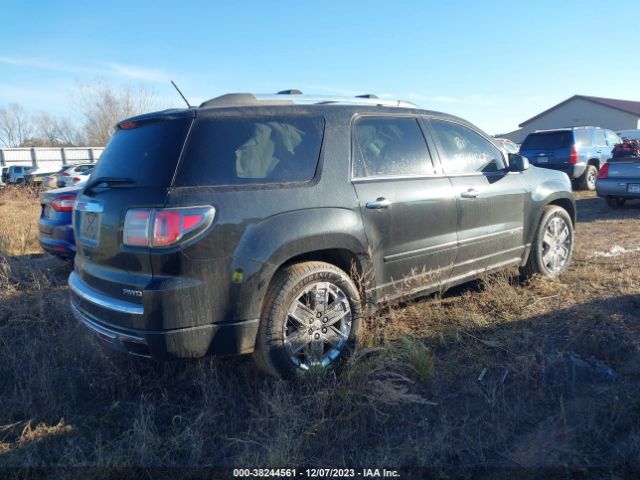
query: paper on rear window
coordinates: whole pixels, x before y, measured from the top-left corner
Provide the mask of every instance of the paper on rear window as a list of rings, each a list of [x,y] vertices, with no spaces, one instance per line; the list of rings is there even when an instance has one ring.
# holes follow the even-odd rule
[[[295,115],[263,115],[249,116],[235,116],[206,117],[195,120],[175,182],[175,186],[238,185],[307,181],[314,177],[319,157],[324,128],[324,121],[322,117]]]

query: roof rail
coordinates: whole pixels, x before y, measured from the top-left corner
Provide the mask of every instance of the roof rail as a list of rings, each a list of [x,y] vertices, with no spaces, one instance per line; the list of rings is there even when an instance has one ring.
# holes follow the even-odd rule
[[[532,132],[533,133],[544,132],[548,132],[562,130],[568,130],[585,128],[604,129],[603,127],[588,125],[575,125],[573,126],[568,126],[558,127],[543,129],[537,129]]]
[[[277,94],[282,95],[302,95],[302,91],[301,91],[297,89],[287,89],[285,90],[284,90],[277,92]]]
[[[248,106],[277,105],[292,105],[296,104],[303,105],[319,104],[326,105],[334,104],[351,105],[366,105],[392,107],[415,108],[419,108],[417,105],[410,102],[399,100],[383,100],[374,95],[370,94],[353,97],[327,96],[319,96],[303,95],[299,93],[258,94],[244,93],[228,93],[203,102],[199,107],[216,107],[221,108],[225,107]]]

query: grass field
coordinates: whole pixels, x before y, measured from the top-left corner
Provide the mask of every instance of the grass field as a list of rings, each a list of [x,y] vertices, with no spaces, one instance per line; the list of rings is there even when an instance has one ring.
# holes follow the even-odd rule
[[[100,466],[106,471],[124,466],[167,467],[219,466],[236,467],[336,466],[525,467],[640,467],[640,201],[613,212],[592,193],[578,193],[577,245],[571,269],[559,282],[538,279],[521,286],[514,269],[464,286],[442,295],[387,307],[369,320],[359,353],[338,372],[310,375],[302,381],[287,383],[262,376],[248,358],[208,359],[199,362],[159,364],[115,356],[100,349],[70,315],[67,300],[67,264],[41,254],[36,241],[38,206],[33,191],[8,189],[0,193],[0,467],[49,466]]]

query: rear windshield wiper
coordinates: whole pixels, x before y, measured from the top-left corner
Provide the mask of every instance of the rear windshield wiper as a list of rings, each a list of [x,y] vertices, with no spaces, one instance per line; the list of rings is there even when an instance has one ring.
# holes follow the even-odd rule
[[[131,179],[122,177],[99,177],[89,183],[85,188],[83,193],[87,194],[93,191],[94,188],[104,185],[105,186],[123,184],[130,184],[135,182]]]

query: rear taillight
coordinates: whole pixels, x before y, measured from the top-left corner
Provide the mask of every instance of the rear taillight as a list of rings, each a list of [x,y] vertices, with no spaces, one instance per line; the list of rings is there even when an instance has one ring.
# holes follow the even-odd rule
[[[76,199],[76,196],[62,196],[56,198],[52,201],[51,201],[50,205],[55,211],[62,212],[69,212],[73,210],[73,206]]]
[[[63,172],[61,176],[70,176],[69,173],[65,172]]]
[[[72,180],[73,184],[75,184],[79,183],[82,179],[78,177],[74,177]]]
[[[569,163],[572,164],[576,164],[578,161],[578,153],[575,147],[572,147],[569,158]]]
[[[151,214],[151,210],[134,209],[136,210],[128,210],[126,214],[123,232],[123,242],[125,245],[140,246],[149,246],[149,229]]]
[[[167,247],[187,238],[192,238],[206,229],[212,222],[215,216],[215,209],[209,205],[205,207],[195,207],[164,209],[132,209],[127,211],[125,218],[123,233],[123,244],[133,246],[160,247]]]
[[[597,178],[600,179],[604,179],[608,178],[609,165],[608,163],[604,163],[598,172]]]
[[[163,246],[170,245],[178,240],[182,234],[181,221],[182,216],[180,212],[173,210],[168,211],[157,211],[155,214],[153,224],[153,235],[152,246]]]

